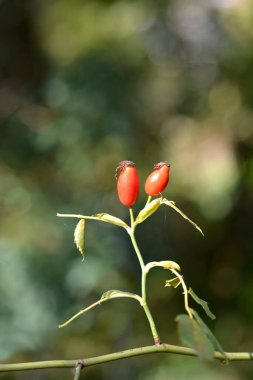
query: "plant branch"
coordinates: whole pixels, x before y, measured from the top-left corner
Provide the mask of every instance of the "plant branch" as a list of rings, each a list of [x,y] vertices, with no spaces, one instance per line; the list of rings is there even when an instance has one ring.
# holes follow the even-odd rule
[[[84,309],[81,310],[70,318],[65,322],[57,326],[60,328],[66,327],[69,324],[74,320],[91,309],[97,306],[97,305],[101,305],[102,303],[115,298],[131,298],[137,300],[140,304],[142,307],[144,303],[143,300],[139,295],[127,292],[125,292],[118,290],[110,290],[106,292],[105,292],[99,300]]]
[[[61,217],[75,218],[82,219],[96,219],[98,218],[90,216],[86,216],[79,214],[65,214],[57,213],[56,216]]]
[[[82,360],[78,360],[80,361],[77,361],[75,368],[75,372],[74,379],[72,380],[79,380],[81,372],[81,371],[85,366]]]
[[[151,202],[152,196],[148,196],[147,201],[144,207],[145,207]]]
[[[66,326],[72,322],[74,320],[84,313],[105,301],[106,300],[100,299],[101,300],[97,301],[86,308],[81,310],[73,316],[70,318],[65,322],[57,326],[60,328],[62,328]]]
[[[188,299],[188,290],[185,283],[183,279],[183,276],[178,273],[175,269],[171,268],[171,272],[175,274],[178,278],[182,286],[183,290],[184,298],[185,308],[190,318],[192,319],[193,317],[191,310],[189,306]]]
[[[137,256],[142,270],[144,270],[145,264],[144,262],[138,246],[135,239],[134,234],[135,233],[131,232],[129,233],[134,249]]]
[[[134,224],[134,216],[133,209],[131,207],[129,208],[130,218],[132,231],[134,231],[134,227],[135,229]]]
[[[161,353],[167,353],[190,356],[197,356],[194,350],[185,347],[166,344],[159,345],[155,345],[135,348],[100,356],[93,357],[81,360],[83,366],[87,367],[110,362],[112,361],[124,359],[137,356],[150,354]],[[0,364],[0,372],[20,371],[29,370],[43,369],[56,368],[76,368],[77,360],[53,360],[49,361],[45,361],[33,362],[10,364]],[[225,352],[226,356],[229,361],[242,361],[253,360],[253,352]],[[223,354],[219,352],[214,352],[214,358],[219,360],[223,362],[224,358]]]
[[[131,207],[130,209],[131,224],[131,228],[128,232],[132,243],[136,254],[140,264],[142,275],[141,285],[142,297],[143,302],[142,305],[143,308],[149,323],[155,344],[159,345],[161,342],[160,338],[157,331],[154,320],[147,304],[146,295],[146,276],[147,274],[145,270],[145,264],[143,260],[142,255],[137,244],[134,233],[135,231],[135,222],[133,212]]]

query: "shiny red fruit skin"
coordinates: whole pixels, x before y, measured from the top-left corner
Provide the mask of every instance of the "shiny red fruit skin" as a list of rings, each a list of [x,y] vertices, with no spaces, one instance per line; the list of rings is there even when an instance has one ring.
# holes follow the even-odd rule
[[[169,181],[170,167],[171,166],[166,163],[161,163],[154,165],[155,169],[148,177],[145,183],[145,192],[150,196],[155,196],[161,193],[166,187]]]
[[[122,168],[120,173],[118,177],[117,188],[119,199],[122,204],[128,207],[131,207],[137,200],[139,193],[139,181],[137,172],[135,167],[133,163],[128,161],[124,161],[127,163],[125,165],[124,162],[120,164]]]

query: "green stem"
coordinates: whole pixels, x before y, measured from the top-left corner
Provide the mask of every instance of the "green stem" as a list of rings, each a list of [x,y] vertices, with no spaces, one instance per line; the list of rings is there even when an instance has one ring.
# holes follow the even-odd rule
[[[79,360],[76,364],[75,371],[75,375],[73,380],[79,380],[81,372],[81,371],[84,367],[84,365],[83,361],[81,361]]]
[[[69,324],[74,320],[84,313],[98,305],[99,305],[103,302],[107,300],[105,299],[100,299],[86,308],[81,310],[73,316],[70,318],[65,322],[57,326],[60,328],[66,327]]]
[[[147,203],[146,201],[145,207],[149,204],[152,198],[152,196],[148,196]]]
[[[135,227],[135,223],[133,210],[130,206],[129,210],[130,214],[130,218],[132,233],[134,233]]]
[[[145,265],[141,254],[135,239],[134,233],[131,231],[129,232],[130,238],[132,243],[136,254],[140,264],[142,271],[144,270]],[[143,287],[142,288],[143,290]]]
[[[184,298],[185,308],[190,318],[192,319],[193,317],[191,310],[189,306],[188,297],[188,290],[186,285],[183,279],[183,276],[179,274],[176,270],[171,268],[171,272],[175,274],[178,278],[182,286],[183,290]]]
[[[164,344],[133,348],[126,350],[99,356],[81,359],[85,367],[106,363],[117,360],[143,355],[159,353],[165,353],[183,355],[192,356],[196,357],[197,356],[196,352],[192,349],[180,346],[171,345],[163,343]],[[48,361],[42,361],[32,362],[16,363],[0,364],[0,372],[22,371],[29,370],[56,368],[72,368],[76,366],[76,360],[52,360]],[[230,361],[253,361],[253,352],[225,352],[226,358]],[[221,352],[214,351],[214,358],[224,362],[224,356]]]
[[[141,288],[143,304],[142,305],[150,325],[151,330],[154,340],[155,344],[161,344],[161,341],[159,336],[151,313],[147,304],[146,295],[146,278],[145,265],[140,251],[136,241],[134,233],[135,229],[134,217],[132,208],[130,208],[131,228],[129,231],[129,235],[141,267],[142,275]]]

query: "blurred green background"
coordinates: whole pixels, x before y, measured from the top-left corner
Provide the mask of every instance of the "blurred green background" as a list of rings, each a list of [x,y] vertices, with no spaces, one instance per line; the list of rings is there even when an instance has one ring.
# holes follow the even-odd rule
[[[163,196],[175,201],[180,208],[204,229],[205,239],[172,210],[163,207],[137,230],[137,238],[146,262],[152,260],[173,260],[179,263],[187,283],[203,298],[207,300],[217,319],[210,321],[198,310],[227,351],[253,351],[253,240],[252,236],[253,184],[253,2],[249,0],[159,0],[155,1],[43,0],[0,0],[0,202],[1,206],[0,243],[0,361],[5,362],[77,358],[99,355],[133,347],[152,344],[152,338],[143,312],[135,301],[113,300],[90,312],[65,329],[58,330],[57,325],[82,308],[97,300],[106,290],[115,289],[138,292],[140,288],[140,269],[127,235],[120,228],[93,221],[87,221],[86,254],[84,263],[73,243],[74,220],[56,218],[56,212],[92,214],[105,211],[127,220],[129,211],[118,202],[114,172],[117,163],[126,159],[136,162],[141,184],[140,198],[134,209],[137,213],[146,201],[143,184],[154,163],[165,160],[171,163],[171,181]],[[253,379],[253,363],[234,363],[224,367],[217,363],[205,364],[196,359],[169,355],[152,355],[89,368],[83,374],[86,379],[127,379],[164,380],[185,379],[224,380]],[[163,288],[169,273],[158,269],[150,274],[148,284],[150,305],[163,341],[178,345],[175,316],[184,311],[181,289]],[[68,379],[72,377],[71,370],[48,370],[26,373],[0,374],[0,379]]]

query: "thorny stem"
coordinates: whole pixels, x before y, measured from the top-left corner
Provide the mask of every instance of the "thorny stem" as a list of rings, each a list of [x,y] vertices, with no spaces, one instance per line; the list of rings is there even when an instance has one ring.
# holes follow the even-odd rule
[[[185,308],[190,318],[192,319],[193,317],[191,310],[189,306],[188,297],[188,290],[185,283],[183,279],[183,276],[179,274],[176,270],[171,268],[170,271],[176,275],[180,281],[181,284],[183,289],[184,298]]]
[[[136,241],[134,233],[135,231],[135,224],[133,212],[132,208],[130,208],[131,228],[128,232],[132,243],[136,254],[140,264],[142,273],[141,289],[142,295],[143,304],[142,305],[150,325],[151,330],[154,340],[155,344],[161,344],[161,341],[159,336],[151,313],[147,304],[146,295],[146,277],[147,273],[145,271],[145,265],[140,251]]]

